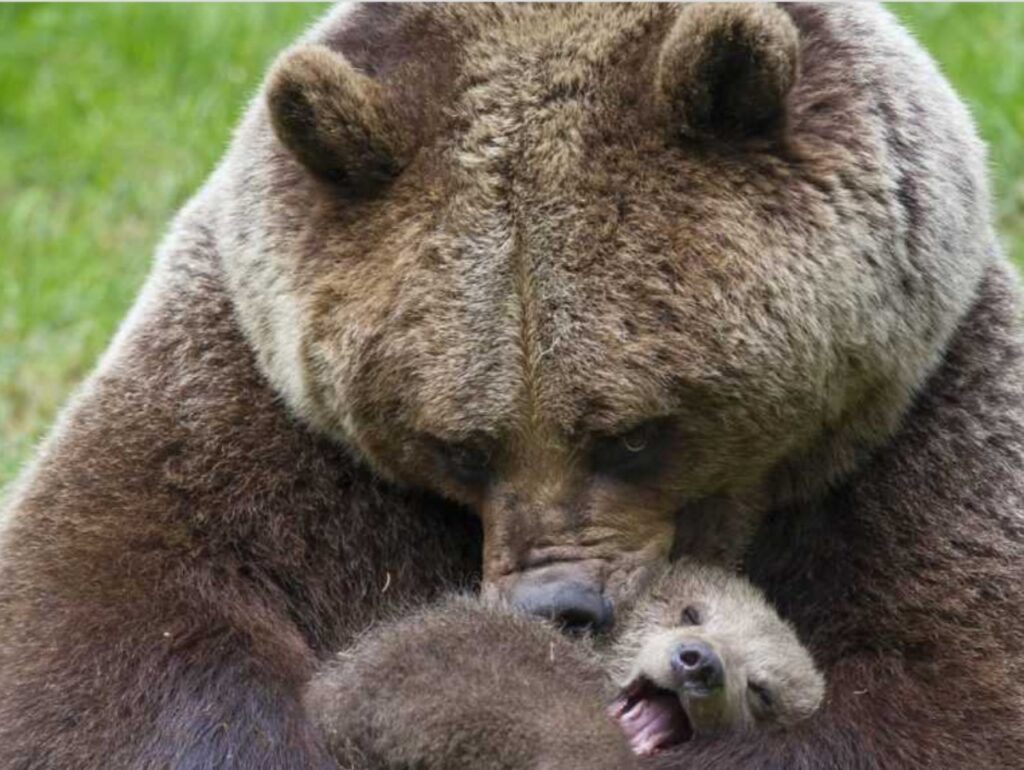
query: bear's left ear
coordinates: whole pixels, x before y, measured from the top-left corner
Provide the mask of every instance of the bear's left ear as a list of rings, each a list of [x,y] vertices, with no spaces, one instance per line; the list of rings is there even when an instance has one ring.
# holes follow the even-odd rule
[[[798,33],[788,14],[773,4],[733,4],[711,5],[685,5],[663,43],[658,62],[656,87],[659,98],[667,104],[676,133],[695,139],[748,137],[767,134],[779,127],[785,118],[785,99],[797,77],[799,42]]]
[[[272,125],[279,139],[299,160],[317,176],[356,192],[374,189],[397,175],[407,160],[412,142],[385,87],[374,79],[358,71],[341,55],[322,45],[303,45],[282,55],[273,68],[267,83],[267,99]]]

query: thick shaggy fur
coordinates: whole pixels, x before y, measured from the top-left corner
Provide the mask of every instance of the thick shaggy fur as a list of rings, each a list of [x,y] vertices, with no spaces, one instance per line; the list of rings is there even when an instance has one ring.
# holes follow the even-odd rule
[[[6,505],[0,539],[0,767],[331,767],[333,762],[300,697],[314,669],[380,614],[482,576],[486,592],[504,597],[544,581],[577,580],[619,608],[639,581],[673,552],[743,565],[806,642],[830,683],[826,708],[797,730],[683,747],[656,767],[1016,767],[1024,753],[1024,523],[1024,387],[1017,287],[991,233],[983,153],[965,111],[927,57],[883,10],[869,6],[719,10],[690,6],[381,6],[335,10],[273,70],[217,172],[171,227],[146,290],[95,373],[75,397]],[[452,690],[470,692],[487,659],[464,663]],[[618,473],[623,446],[649,459],[636,476]],[[521,669],[524,694],[558,673]]]
[[[518,770],[524,768],[571,768],[593,759],[597,768],[630,768],[634,763],[627,742],[607,715],[608,681],[593,650],[564,636],[549,624],[459,597],[376,628],[323,669],[312,682],[306,697],[306,706],[320,726],[340,767],[364,770],[388,770],[401,767],[432,768],[451,770]]]
[[[512,770],[522,768],[631,768],[638,764],[605,707],[641,674],[665,689],[678,687],[665,672],[671,660],[651,655],[662,641],[702,640],[712,645],[725,664],[725,687],[687,708],[708,707],[708,714],[691,711],[690,724],[701,741],[705,729],[737,736],[750,729],[790,728],[813,713],[822,700],[822,679],[794,634],[747,581],[719,569],[678,562],[645,589],[610,643],[594,646],[586,639],[571,642],[553,626],[460,595],[374,628],[316,673],[305,695],[307,709],[319,723],[340,766],[347,768],[436,768],[440,770]],[[753,717],[745,703],[751,701],[750,680],[765,688],[772,700]]]

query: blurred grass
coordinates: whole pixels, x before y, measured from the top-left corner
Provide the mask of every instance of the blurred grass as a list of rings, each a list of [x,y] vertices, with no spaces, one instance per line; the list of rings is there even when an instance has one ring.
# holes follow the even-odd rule
[[[234,123],[272,56],[324,10],[318,5],[180,5],[0,5],[0,485],[14,476],[72,388],[87,373],[125,312],[146,273],[153,249],[170,217],[209,173],[225,146]],[[1024,5],[939,5],[898,5],[893,8],[937,58],[972,110],[991,149],[1000,227],[1018,264],[1024,264]]]
[[[983,137],[989,145],[989,162],[994,189],[997,221],[1007,251],[1019,267],[1024,267],[1024,3],[995,4],[991,3],[924,3],[916,4],[896,3],[888,6],[937,59],[944,73],[968,105]]]
[[[318,5],[138,5],[25,5],[0,7],[0,484],[10,479],[47,427],[69,390],[87,374],[130,304],[147,271],[153,249],[174,211],[195,191],[221,155],[234,124],[272,57],[325,9]]]

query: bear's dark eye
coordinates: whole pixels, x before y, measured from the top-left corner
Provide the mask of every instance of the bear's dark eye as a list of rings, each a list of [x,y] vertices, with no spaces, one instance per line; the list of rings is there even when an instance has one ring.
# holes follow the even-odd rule
[[[665,418],[659,418],[642,424],[624,433],[613,436],[601,437],[595,442],[592,453],[592,462],[595,470],[600,473],[625,477],[646,475],[660,466],[662,452],[668,444],[669,432],[669,423]]]
[[[768,686],[760,682],[748,681],[748,689],[753,696],[756,704],[763,710],[768,711],[774,707],[774,698],[773,694]]]
[[[682,611],[680,621],[682,626],[692,626],[701,625],[703,621],[702,614],[699,608],[694,605],[687,605]]]

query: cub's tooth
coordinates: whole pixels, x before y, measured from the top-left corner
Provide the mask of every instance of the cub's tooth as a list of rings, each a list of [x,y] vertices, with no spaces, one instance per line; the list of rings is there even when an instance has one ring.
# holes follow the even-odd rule
[[[616,699],[608,708],[608,713],[611,718],[620,718],[628,710],[629,704],[629,699],[623,696]]]

